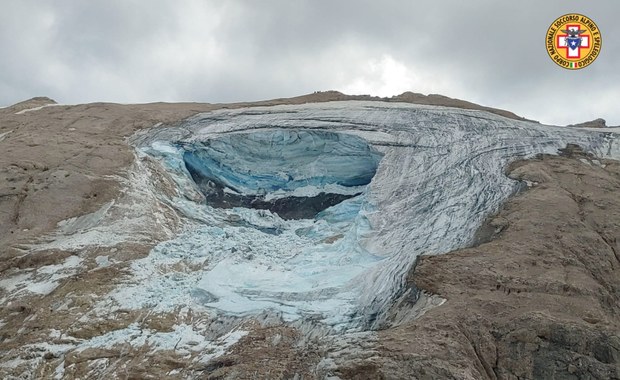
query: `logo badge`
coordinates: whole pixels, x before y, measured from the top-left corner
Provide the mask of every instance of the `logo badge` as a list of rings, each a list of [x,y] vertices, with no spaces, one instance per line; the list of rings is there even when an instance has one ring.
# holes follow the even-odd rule
[[[602,37],[600,31],[595,23],[589,18],[580,14],[567,14],[560,17],[553,22],[549,28],[546,35],[546,49],[551,59],[558,65],[566,69],[575,70],[584,68],[592,63],[600,54],[602,43]]]

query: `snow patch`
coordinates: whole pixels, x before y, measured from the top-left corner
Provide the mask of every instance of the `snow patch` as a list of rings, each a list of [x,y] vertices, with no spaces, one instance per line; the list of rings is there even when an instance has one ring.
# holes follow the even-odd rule
[[[72,218],[62,221],[58,223],[58,228],[63,234],[68,235],[81,231],[92,228],[98,225],[103,219],[107,213],[114,204],[114,200],[113,200],[103,205],[99,210],[96,211],[96,212]]]
[[[110,266],[112,264],[109,259],[108,256],[97,256],[95,259],[95,261],[99,268],[102,268]]]
[[[0,280],[0,287],[4,289],[8,293],[13,293],[19,289],[23,289],[28,281],[32,278],[32,272],[27,272],[25,273],[21,273],[11,277]]]
[[[3,141],[6,137],[8,135],[14,131],[12,130],[2,133],[0,133],[0,142]]]
[[[92,348],[110,348],[122,344],[127,343],[136,348],[148,346],[154,351],[163,350],[173,350],[178,354],[183,356],[191,353],[198,354],[198,362],[206,362],[225,353],[227,349],[239,341],[243,336],[247,335],[249,331],[239,330],[232,331],[213,341],[207,339],[203,333],[191,325],[181,324],[173,326],[173,332],[159,332],[141,328],[136,322],[125,328],[109,332],[103,335],[95,337],[76,346],[77,352]]]
[[[60,280],[71,276],[75,274],[80,266],[83,260],[77,256],[68,256],[62,264],[43,266],[34,270],[30,270],[25,273],[21,273],[9,278],[0,281],[0,286],[10,294],[10,299],[14,299],[24,291],[40,295],[47,295],[57,288]]]
[[[159,200],[155,187],[145,163],[137,158],[132,167],[125,175],[112,176],[124,186],[123,195],[119,199],[108,202],[94,213],[72,218],[59,222],[57,233],[49,237],[50,241],[30,246],[32,251],[51,249],[56,249],[68,251],[76,251],[90,246],[107,247],[112,247],[125,242],[140,243],[146,243],[156,239],[160,240],[173,235],[166,212],[170,208]]]
[[[18,115],[24,114],[26,113],[40,110],[44,108],[58,106],[62,106],[62,104],[50,103],[52,104],[48,104],[37,107],[26,109],[19,111],[14,114]]]

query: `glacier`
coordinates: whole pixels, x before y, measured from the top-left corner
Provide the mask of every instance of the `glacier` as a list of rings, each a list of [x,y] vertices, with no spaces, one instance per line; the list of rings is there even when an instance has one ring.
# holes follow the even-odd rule
[[[149,307],[156,311],[169,311],[180,307],[201,308],[240,318],[271,312],[286,321],[318,323],[336,330],[364,330],[380,328],[388,323],[386,311],[400,297],[404,297],[406,276],[420,254],[443,254],[472,244],[474,234],[487,216],[498,210],[502,203],[525,185],[503,175],[508,162],[542,153],[555,154],[570,142],[599,157],[620,158],[617,132],[560,127],[510,119],[481,111],[399,103],[348,101],[340,102],[217,110],[200,114],[175,125],[162,125],[136,133],[130,140],[140,158],[155,161],[161,171],[142,166],[152,179],[165,173],[175,183],[175,192],[158,192],[157,197],[175,211],[183,225],[173,238],[157,243],[148,256],[132,263],[133,279],[110,296],[122,308]],[[162,273],[160,267],[182,262],[192,269],[184,273]]]

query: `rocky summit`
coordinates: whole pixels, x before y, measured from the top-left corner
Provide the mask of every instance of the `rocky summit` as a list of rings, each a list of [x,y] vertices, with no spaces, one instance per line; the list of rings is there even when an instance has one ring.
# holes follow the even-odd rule
[[[63,106],[48,98],[35,98],[0,110],[0,376],[7,379],[149,378],[196,379],[620,379],[620,133],[614,128],[564,127],[543,125],[503,111],[437,95],[407,93],[391,98],[351,96],[329,91],[290,99],[222,105],[192,103],[127,105],[104,103]]]

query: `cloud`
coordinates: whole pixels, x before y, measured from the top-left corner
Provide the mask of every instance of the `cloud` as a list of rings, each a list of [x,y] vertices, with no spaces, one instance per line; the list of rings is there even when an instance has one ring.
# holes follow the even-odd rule
[[[375,96],[388,97],[415,89],[415,91],[425,93],[438,93],[449,88],[454,92],[462,92],[455,90],[455,83],[448,83],[445,79],[428,68],[424,68],[411,64],[407,64],[395,59],[389,54],[385,54],[378,58],[372,58],[358,66],[357,74],[349,75],[343,78],[343,82],[336,87],[345,93],[360,94],[371,94]]]
[[[561,0],[505,2],[487,0],[419,2],[415,1],[338,1],[288,0],[247,1],[154,0],[147,3],[127,0],[97,1],[60,0],[53,2],[22,1],[5,4],[0,19],[0,46],[4,54],[0,64],[0,105],[6,105],[32,96],[45,95],[67,104],[97,101],[134,102],[165,101],[197,101],[220,102],[255,100],[298,95],[318,90],[336,89],[345,92],[389,96],[408,90],[425,93],[439,93],[510,110],[527,117],[549,123],[564,124],[603,116],[611,124],[620,124],[620,108],[615,105],[620,74],[616,68],[620,53],[616,36],[620,36],[620,27],[613,17],[620,12],[620,2],[586,2],[576,7]],[[596,62],[586,69],[575,72],[560,69],[548,57],[544,48],[545,30],[556,17],[567,12],[579,12],[593,17],[603,32],[603,52]]]

